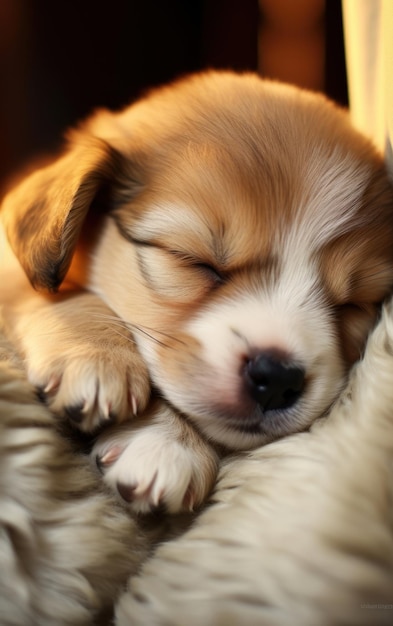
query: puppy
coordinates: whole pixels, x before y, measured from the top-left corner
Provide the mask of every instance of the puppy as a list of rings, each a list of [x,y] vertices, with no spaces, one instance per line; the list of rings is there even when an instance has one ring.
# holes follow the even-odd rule
[[[73,134],[63,155],[26,178],[5,197],[1,214],[6,237],[0,294],[9,331],[25,356],[28,375],[55,413],[68,415],[82,430],[96,432],[111,421],[116,423],[99,434],[92,452],[107,482],[140,512],[163,503],[172,512],[200,505],[212,486],[218,464],[217,444],[228,450],[253,448],[307,427],[330,407],[341,390],[350,365],[361,355],[364,342],[393,283],[393,195],[383,162],[368,140],[351,128],[346,114],[323,97],[247,74],[209,72],[192,76],[157,91],[119,113],[99,111]]]

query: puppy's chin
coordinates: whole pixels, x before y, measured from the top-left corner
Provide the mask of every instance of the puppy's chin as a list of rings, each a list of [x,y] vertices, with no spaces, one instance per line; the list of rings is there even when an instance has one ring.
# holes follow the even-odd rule
[[[240,418],[235,418],[219,407],[210,409],[209,415],[201,413],[197,415],[188,413],[187,417],[202,434],[209,440],[219,444],[230,450],[243,450],[252,449],[266,444],[290,434],[307,429],[300,414],[297,420],[293,412],[271,410],[273,411],[264,412],[258,407]]]
[[[244,415],[237,417],[231,414],[227,407],[214,407],[207,416],[190,414],[187,416],[194,424],[208,439],[221,444],[231,450],[243,450],[255,448],[291,434],[305,430],[312,422],[313,418],[305,419],[307,412],[300,407],[289,410],[275,410],[263,411],[259,406],[255,406],[253,411],[248,411]]]

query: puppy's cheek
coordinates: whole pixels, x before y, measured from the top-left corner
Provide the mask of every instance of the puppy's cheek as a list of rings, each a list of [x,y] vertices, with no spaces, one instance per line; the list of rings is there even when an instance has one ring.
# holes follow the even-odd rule
[[[378,317],[378,310],[376,306],[370,305],[361,309],[352,305],[347,305],[339,309],[338,316],[338,331],[342,348],[343,357],[350,366],[362,356],[368,335],[375,324]]]
[[[195,380],[201,368],[202,360],[201,352],[202,348],[198,339],[184,333],[174,330],[165,333],[165,337],[160,337],[160,341],[152,342],[141,335],[138,339],[138,344],[141,352],[147,364],[153,380],[158,386],[164,390],[169,386],[177,386],[184,391],[189,385],[195,385]]]
[[[214,419],[214,415],[229,416],[234,415],[243,417],[254,409],[254,403],[244,395],[244,382],[239,373],[241,358],[237,353],[227,354],[225,359],[219,364],[206,361],[205,348],[197,338],[183,333],[174,338],[154,347],[154,355],[150,349],[148,356],[145,351],[145,358],[150,359],[148,364],[151,376],[154,382],[168,400],[181,411],[190,415],[202,415],[204,419]]]

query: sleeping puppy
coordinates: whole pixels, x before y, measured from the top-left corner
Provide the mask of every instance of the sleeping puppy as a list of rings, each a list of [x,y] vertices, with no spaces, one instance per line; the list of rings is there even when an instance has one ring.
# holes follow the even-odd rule
[[[101,110],[70,136],[64,155],[28,176],[5,197],[1,214],[5,232],[0,295],[10,334],[25,356],[28,375],[55,413],[68,415],[83,431],[99,432],[92,454],[106,479],[136,510],[145,511],[162,503],[171,512],[198,506],[210,491],[218,464],[217,444],[224,449],[248,449],[304,429],[329,408],[341,390],[350,365],[361,355],[365,340],[393,283],[393,195],[381,158],[368,141],[351,128],[346,114],[323,97],[248,75],[212,71],[190,77],[156,91],[119,114]]]

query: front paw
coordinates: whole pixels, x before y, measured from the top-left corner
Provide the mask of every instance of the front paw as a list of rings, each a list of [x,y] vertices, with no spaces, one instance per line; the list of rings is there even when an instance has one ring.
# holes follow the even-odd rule
[[[67,416],[81,431],[92,432],[109,421],[121,422],[144,410],[150,397],[150,381],[147,369],[139,353],[128,324],[116,316],[101,299],[91,292],[66,292],[50,297],[34,296],[26,310],[17,314],[13,323],[12,332],[25,360],[28,379],[38,390],[40,398],[46,402],[50,410],[60,416]]]
[[[133,346],[115,345],[94,349],[90,346],[70,347],[60,355],[55,355],[45,363],[41,363],[35,368],[30,367],[29,380],[39,389],[39,394],[53,413],[66,417],[82,431],[93,432],[102,425],[113,421],[120,423],[145,409],[150,393],[150,383],[148,373],[143,361]]]
[[[135,512],[144,514],[162,506],[169,513],[189,512],[200,506],[206,499],[210,492],[217,474],[218,464],[218,456],[211,446],[201,439],[190,426],[163,404],[158,412],[141,420],[137,425],[131,424],[106,431],[99,437],[92,451],[92,457],[103,475],[105,482],[125,500]]]

